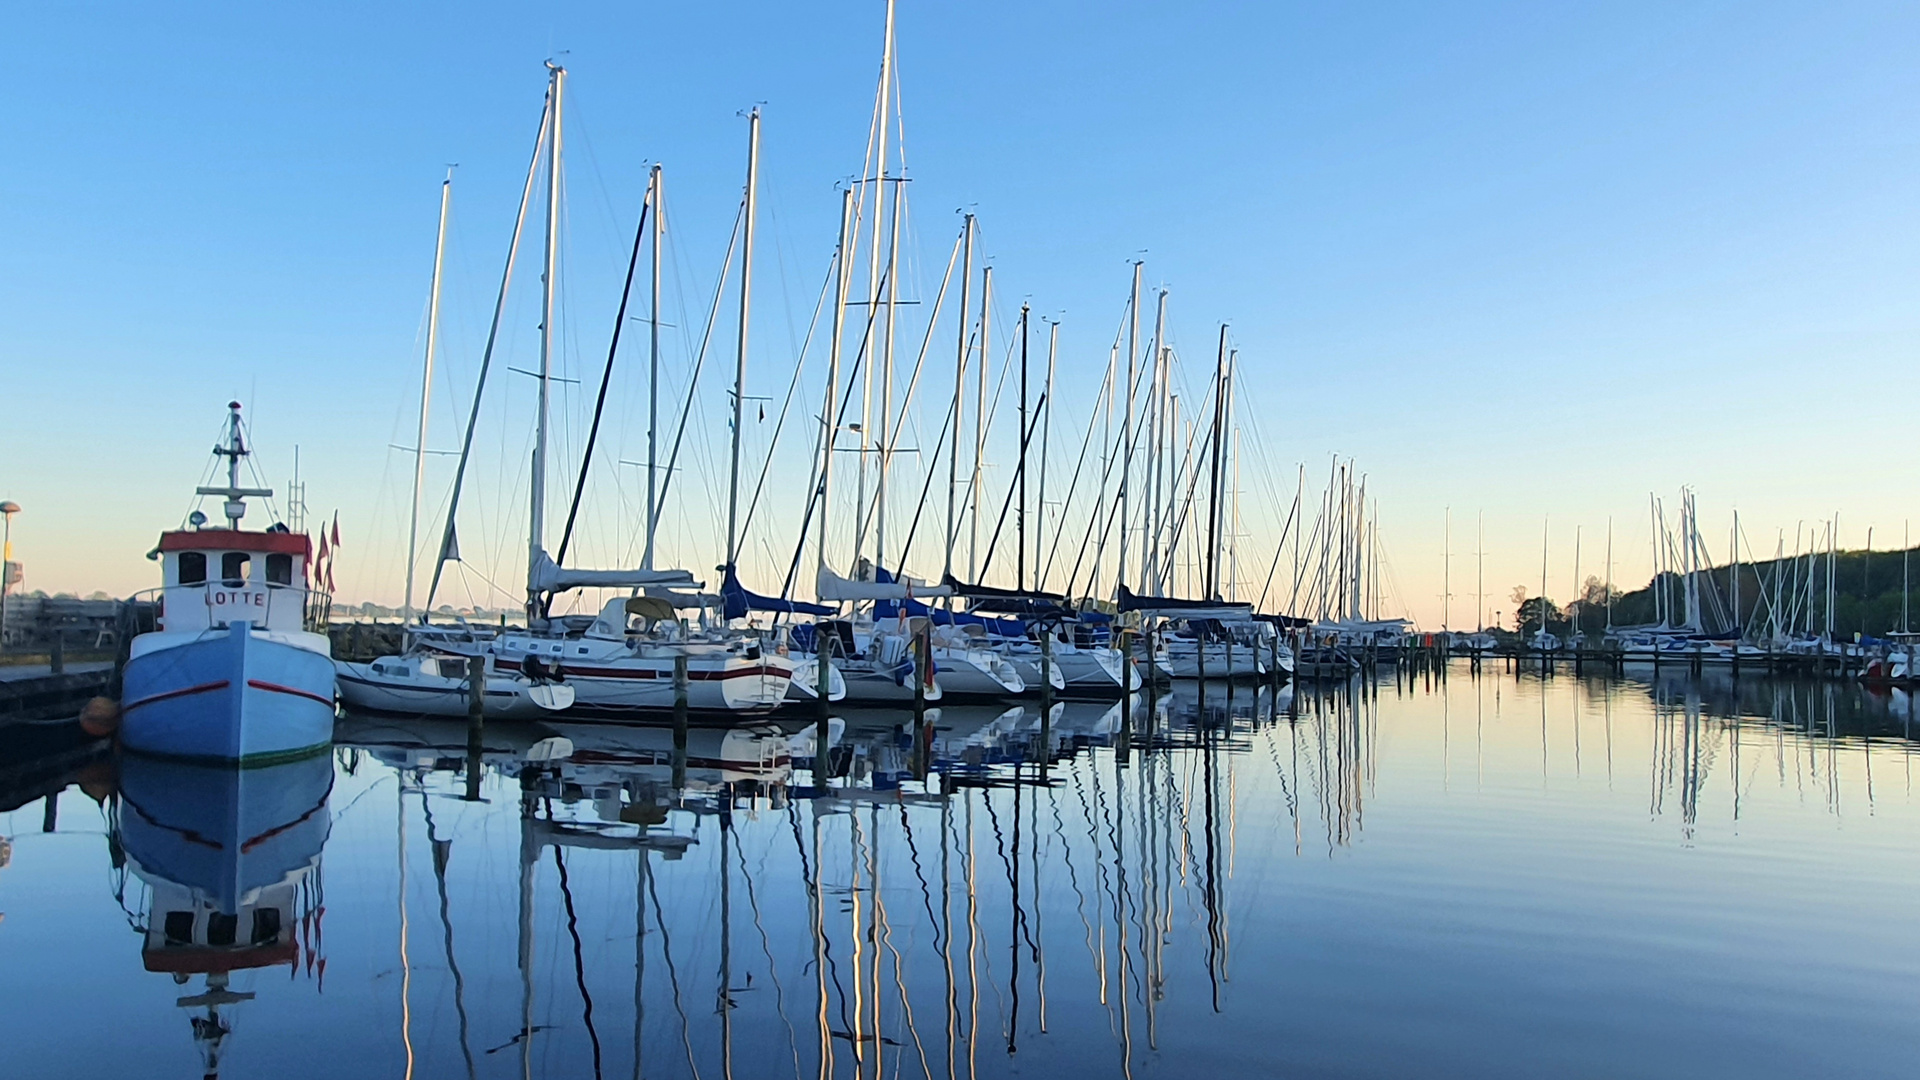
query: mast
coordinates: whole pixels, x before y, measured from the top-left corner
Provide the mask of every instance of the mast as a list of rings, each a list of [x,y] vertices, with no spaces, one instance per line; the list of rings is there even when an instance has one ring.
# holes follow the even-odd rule
[[[1548,584],[1548,528],[1547,521],[1543,519],[1542,585],[1539,609],[1541,621],[1540,631],[1543,650],[1545,646],[1545,635],[1547,631],[1548,617],[1548,602],[1547,598]]]
[[[880,51],[880,85],[873,100],[873,125],[866,140],[877,172],[860,178],[861,185],[873,184],[873,242],[868,246],[867,269],[867,332],[861,336],[860,352],[866,356],[860,402],[860,466],[854,491],[853,556],[856,564],[867,547],[867,443],[873,432],[873,369],[878,365],[873,356],[873,324],[880,312],[880,245],[887,205],[887,111],[892,99],[893,53],[893,0],[887,0],[886,32]],[[886,423],[887,406],[883,401],[880,411],[882,426]],[[861,195],[861,215],[866,215],[866,197]],[[859,243],[859,228],[856,224],[854,242]]]
[[[956,495],[958,484],[958,465],[960,450],[960,435],[964,408],[964,388],[968,356],[968,328],[965,314],[971,302],[970,292],[973,254],[974,214],[967,213],[963,225],[963,271],[959,311],[953,405],[953,420],[950,436],[949,465],[949,483],[947,495],[947,520],[944,575],[951,576],[953,571],[953,554],[958,535],[957,528]]]
[[[550,100],[543,108],[541,124],[529,165],[484,349],[475,391],[462,441],[462,447],[453,483],[441,545],[425,603],[430,608],[446,562],[458,559],[456,517],[477,419],[518,251],[537,176],[541,150],[545,141],[551,116]]]
[[[1026,574],[1027,497],[1026,468],[1029,401],[1029,325],[1030,305],[1023,302],[1020,314],[1020,351],[1019,455],[1016,473],[1018,492],[1018,506],[1016,517],[1016,589],[1024,589]]]
[[[650,340],[647,447],[647,501],[646,528],[642,564],[642,569],[653,570],[659,509],[657,501],[657,445],[659,390],[661,277],[662,245],[664,237],[663,168],[657,162],[650,170],[649,195],[654,214],[651,272]]]
[[[1135,260],[1129,303],[1129,321],[1127,333],[1128,360],[1126,369],[1125,406],[1123,410],[1121,446],[1122,466],[1119,483],[1119,516],[1121,524],[1118,552],[1118,565],[1115,579],[1117,586],[1126,583],[1131,523],[1130,512],[1130,484],[1133,442],[1133,416],[1135,400],[1135,375],[1138,357],[1137,342],[1139,327],[1139,298],[1142,274],[1142,263]]]
[[[827,567],[830,519],[830,485],[834,447],[837,434],[836,406],[846,303],[849,288],[848,269],[851,257],[848,235],[849,224],[852,219],[853,192],[850,187],[843,190],[839,237],[839,250],[836,262],[836,294],[833,312],[826,399],[822,419],[822,455],[818,496],[819,506],[819,530],[817,570]]]
[[[565,69],[547,61],[550,74],[547,179],[547,214],[544,243],[542,312],[535,443],[533,451],[529,525],[529,580],[527,610],[530,629],[544,611],[535,585],[539,562],[545,554],[543,545],[554,306],[557,269],[557,234],[560,190],[559,173],[562,143],[562,103]]]
[[[1476,634],[1484,632],[1485,597],[1484,588],[1484,510],[1477,512],[1476,538]]]
[[[1149,390],[1148,438],[1151,449],[1148,465],[1147,511],[1144,521],[1143,553],[1145,557],[1140,580],[1142,593],[1160,593],[1160,538],[1159,517],[1161,508],[1163,447],[1166,435],[1163,417],[1162,395],[1165,391],[1163,335],[1167,290],[1163,288],[1159,290],[1151,347],[1153,358],[1152,379]]]
[[[1226,393],[1226,353],[1227,325],[1221,324],[1216,369],[1212,430],[1209,437],[1209,502],[1203,587],[1204,599],[1213,600],[1218,596],[1218,562],[1221,470],[1223,445],[1222,441]],[[1159,336],[1159,329],[1156,325],[1156,340]],[[1165,291],[1161,294],[1163,308]]]
[[[736,378],[734,389],[726,560],[728,569],[735,570],[737,559],[737,533],[738,495],[745,380],[748,350],[758,145],[760,112],[756,105],[749,114],[749,147],[743,217],[742,264]]]
[[[421,495],[424,479],[425,444],[428,436],[430,393],[437,338],[446,227],[450,202],[451,173],[451,167],[443,184],[431,287],[423,373],[418,434],[416,441],[413,485],[408,535],[404,619],[410,623],[414,614],[414,594]]]
[[[1041,436],[1039,466],[1037,508],[1039,519],[1036,526],[1034,558],[1036,591],[1042,591],[1045,587],[1041,550],[1044,540],[1046,509],[1046,485],[1051,414],[1053,407],[1053,386],[1059,325],[1057,321],[1049,319],[1049,336],[1046,373],[1041,402]]]
[[[1606,576],[1605,580],[1606,598],[1606,630],[1610,633],[1613,627],[1612,619],[1614,599],[1612,585],[1613,562],[1612,553],[1612,524],[1610,516],[1608,522],[1606,557]]]
[[[977,376],[977,403],[975,421],[975,446],[971,492],[971,540],[969,552],[969,581],[977,581],[979,572],[982,483],[987,395],[987,377],[990,364],[990,314],[992,266],[986,266],[983,271],[980,329],[981,361]]]
[[[1442,633],[1449,632],[1450,569],[1450,505],[1444,509],[1443,524],[1443,581],[1442,604]]]
[[[1744,640],[1744,625],[1740,617],[1740,591],[1739,574],[1740,566],[1738,512],[1736,507],[1733,511],[1732,535],[1730,539],[1731,549],[1731,597],[1733,613],[1733,629],[1737,635],[1736,645]]]
[[[1575,588],[1568,609],[1571,630],[1570,639],[1578,636],[1580,632],[1580,626],[1574,613],[1582,595],[1580,570],[1581,564],[1581,526],[1576,524],[1575,579]]]

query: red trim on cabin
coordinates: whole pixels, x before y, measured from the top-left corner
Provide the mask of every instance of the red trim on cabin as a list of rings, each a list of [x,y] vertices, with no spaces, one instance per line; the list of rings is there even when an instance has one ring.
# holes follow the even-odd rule
[[[163,552],[188,551],[235,551],[283,553],[311,559],[310,539],[304,534],[218,529],[166,531],[161,536],[158,549]]]
[[[147,971],[173,973],[208,973],[261,968],[295,963],[297,959],[297,945],[290,934],[287,941],[275,945],[228,948],[205,946],[165,946],[143,950],[143,965]]]
[[[334,700],[329,697],[325,697],[306,691],[260,680],[249,679],[247,683],[249,687],[269,692],[286,694],[309,699],[326,705],[331,708],[334,704]]]
[[[123,714],[144,706],[170,699],[225,689],[231,684],[228,680],[221,680],[157,694],[155,694],[124,706],[122,710]]]

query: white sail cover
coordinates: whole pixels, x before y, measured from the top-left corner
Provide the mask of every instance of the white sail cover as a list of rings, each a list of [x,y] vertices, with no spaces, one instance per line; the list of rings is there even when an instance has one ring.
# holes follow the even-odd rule
[[[555,592],[572,588],[603,587],[625,588],[661,585],[701,587],[687,570],[656,570],[632,569],[610,570],[585,570],[559,567],[543,549],[538,552],[529,574],[529,589],[533,592]]]
[[[865,582],[848,579],[822,566],[816,577],[816,595],[821,602],[880,600],[893,600],[941,598],[953,595],[951,588],[907,581],[892,583]]]

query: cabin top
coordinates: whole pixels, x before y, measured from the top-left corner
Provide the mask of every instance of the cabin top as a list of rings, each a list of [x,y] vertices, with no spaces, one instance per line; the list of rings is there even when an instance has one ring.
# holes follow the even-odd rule
[[[311,557],[311,543],[307,535],[281,531],[248,531],[228,529],[171,530],[162,534],[158,546],[160,553],[188,551],[211,552],[235,551],[285,554],[297,556],[304,561]]]

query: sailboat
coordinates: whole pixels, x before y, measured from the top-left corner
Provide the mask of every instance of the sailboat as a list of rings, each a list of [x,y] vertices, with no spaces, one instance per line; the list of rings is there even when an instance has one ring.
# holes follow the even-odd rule
[[[472,710],[470,660],[433,646],[431,638],[416,638],[402,655],[376,658],[370,662],[335,661],[339,695],[348,706],[363,711],[423,716],[464,716]],[[423,368],[418,437],[414,450],[414,475],[408,537],[405,594],[405,620],[414,623],[415,570],[433,368],[438,337],[442,272],[453,180],[449,174],[442,186]],[[572,686],[522,673],[486,676],[481,698],[482,715],[497,719],[529,719],[570,706],[575,699]]]
[[[162,563],[162,625],[133,639],[124,673],[121,738],[128,750],[181,758],[262,764],[321,753],[331,742],[335,707],[330,642],[315,629],[327,610],[325,597],[306,586],[311,551],[308,538],[278,522],[262,531],[241,529],[247,498],[271,498],[271,489],[241,486],[241,465],[251,455],[242,426],[240,402],[229,402],[225,441],[212,452],[226,463],[226,486],[200,486],[197,495],[222,497],[226,527],[208,527],[206,515],[195,509],[184,529],[165,532],[149,557]]]
[[[526,626],[484,632],[465,626],[451,632],[423,627],[412,632],[417,643],[457,656],[483,657],[494,675],[571,685],[574,709],[618,713],[671,710],[679,695],[676,672],[684,669],[686,706],[693,711],[733,715],[766,713],[784,702],[794,671],[793,662],[752,635],[723,628],[688,627],[675,616],[678,605],[706,607],[709,595],[689,571],[654,569],[650,563],[634,569],[592,570],[561,566],[545,547],[549,417],[559,240],[561,159],[565,68],[549,63],[549,90],[534,162],[545,156],[546,201],[540,357],[529,517]],[[553,599],[564,592],[585,588],[629,590],[605,601],[597,615],[550,616]],[[458,490],[449,512],[439,563],[457,558],[453,529]],[[513,262],[511,253],[495,316],[496,330]],[[529,201],[524,195],[513,238],[517,247]],[[650,505],[648,538],[652,537],[658,505]],[[753,163],[750,158],[747,216],[750,222]],[[527,191],[531,192],[535,168],[530,168]],[[657,172],[653,208],[658,214]]]

